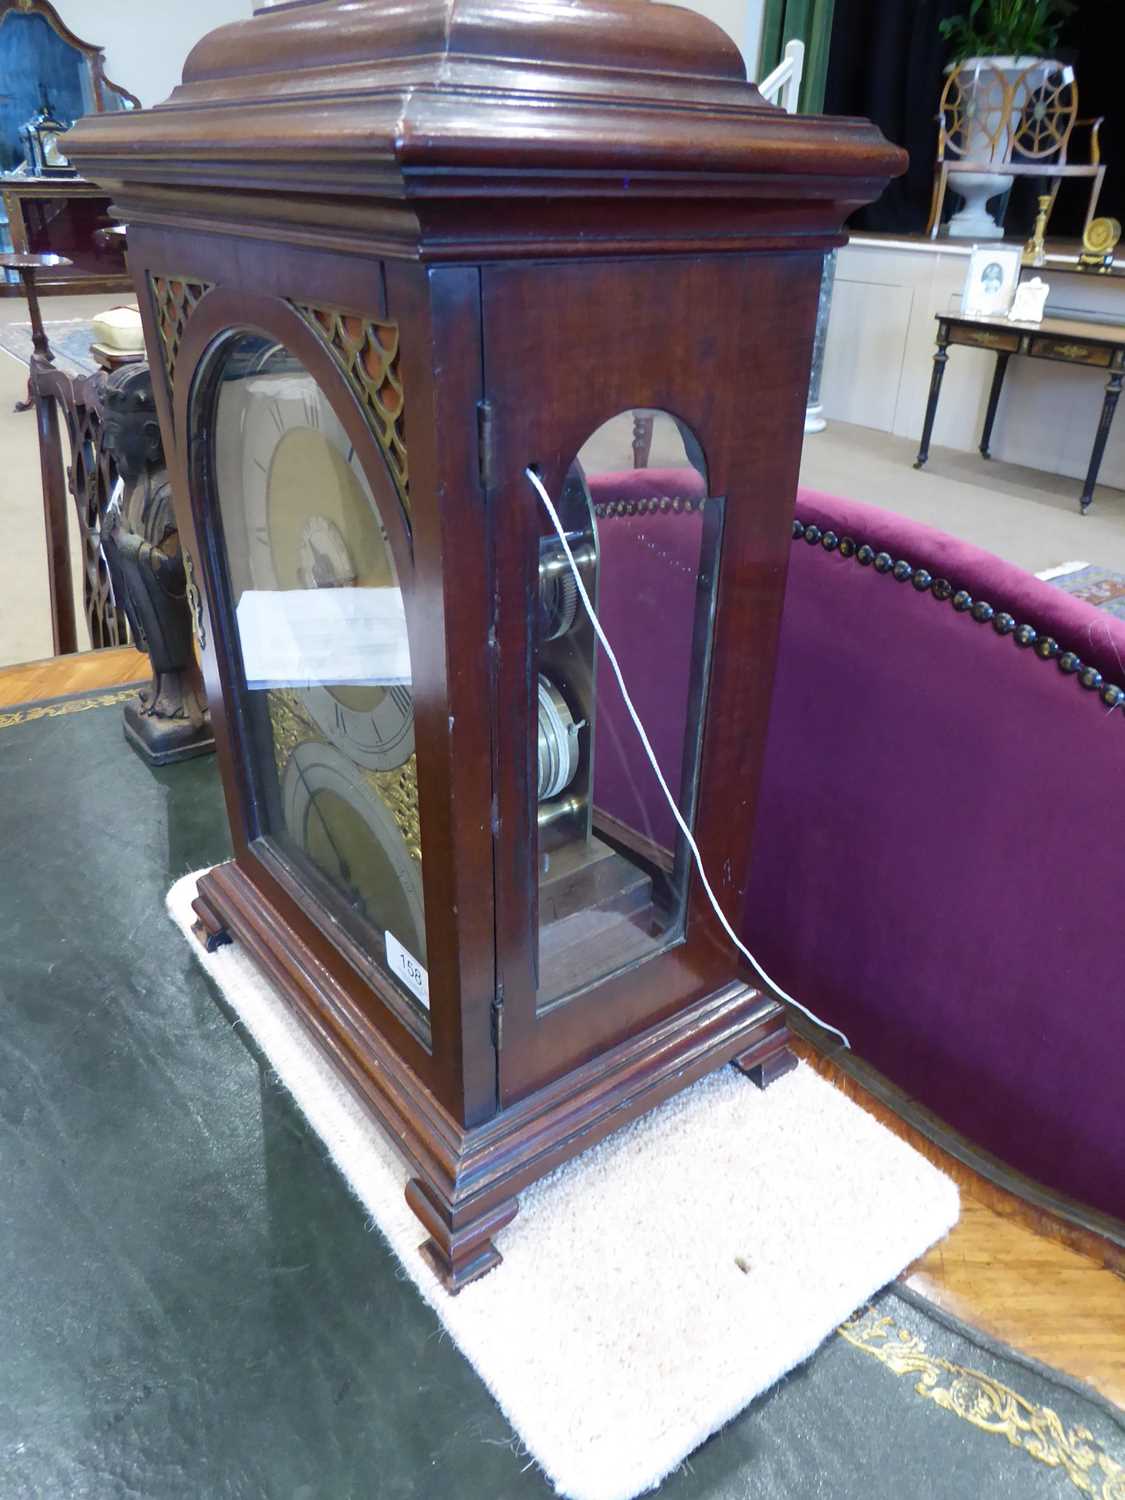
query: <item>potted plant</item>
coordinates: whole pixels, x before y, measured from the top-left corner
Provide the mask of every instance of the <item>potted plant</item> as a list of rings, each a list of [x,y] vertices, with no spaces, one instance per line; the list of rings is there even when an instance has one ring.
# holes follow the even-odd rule
[[[941,35],[951,44],[951,59],[945,71],[957,79],[942,97],[946,126],[963,161],[1003,163],[1009,159],[1009,148],[1031,96],[1060,65],[1054,57],[1063,18],[1074,9],[1071,0],[971,0],[967,12],[940,22]],[[966,201],[949,223],[949,235],[978,239],[1003,237],[1003,226],[987,212],[987,201],[1011,189],[1012,176],[1001,171],[958,173],[951,185]],[[1026,76],[1028,89],[1017,87]]]
[[[1075,9],[1070,0],[971,0],[967,14],[950,17],[940,22],[939,29],[944,39],[952,44],[951,65],[966,61],[985,60],[1020,61],[1026,64],[1037,58],[1049,58],[1057,45],[1062,19]]]

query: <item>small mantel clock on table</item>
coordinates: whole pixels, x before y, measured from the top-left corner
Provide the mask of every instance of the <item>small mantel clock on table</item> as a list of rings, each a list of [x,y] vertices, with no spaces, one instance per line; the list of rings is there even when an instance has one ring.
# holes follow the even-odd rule
[[[765,1083],[789,1062],[783,1009],[756,989],[710,907],[581,606],[571,565],[525,470],[534,469],[557,503],[578,570],[616,648],[668,783],[697,839],[721,905],[737,923],[747,874],[785,578],[822,258],[849,212],[874,198],[906,159],[863,120],[798,118],[762,103],[727,36],[693,12],[640,0],[323,0],[263,11],[198,43],[168,104],[129,115],[88,117],[67,138],[71,159],[109,191],[128,232],[184,542],[202,598],[197,621],[236,854],[201,881],[196,908],[205,940],[243,944],[412,1164],[407,1197],[428,1235],[422,1250],[452,1291],[498,1262],[494,1241],[528,1182],[713,1068],[734,1061]],[[653,417],[652,469],[631,471],[633,414]]]

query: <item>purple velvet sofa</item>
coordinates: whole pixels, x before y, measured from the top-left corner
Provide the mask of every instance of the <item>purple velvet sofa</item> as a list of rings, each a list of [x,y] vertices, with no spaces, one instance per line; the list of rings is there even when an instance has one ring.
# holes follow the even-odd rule
[[[1118,816],[1125,771],[1125,707],[1110,707],[1125,686],[1125,624],[971,545],[869,505],[801,490],[790,566],[752,876],[742,924],[750,945],[781,984],[848,1033],[856,1052],[949,1124],[1029,1177],[1119,1218],[1125,1218],[1125,976],[1115,948],[1125,900],[1125,839]],[[843,539],[883,555],[865,565]],[[976,614],[947,592],[942,580],[977,603]]]
[[[856,1054],[965,1137],[1050,1189],[1125,1219],[1125,976],[1116,947],[1125,894],[1125,843],[1117,817],[1125,770],[1125,704],[1112,705],[1125,685],[1125,624],[969,544],[870,505],[800,491],[752,870],[741,922],[746,941],[781,985],[849,1034]],[[657,726],[673,771],[683,726],[660,722],[668,707],[683,702],[688,656],[677,646],[676,557],[690,568],[699,548],[698,516],[687,510],[654,512],[651,498],[683,490],[684,474],[639,470],[591,478],[602,547],[602,616],[649,728]],[[630,632],[629,589],[668,590],[668,637],[657,652]],[[603,806],[638,795],[626,785],[629,751],[601,736],[596,800]]]

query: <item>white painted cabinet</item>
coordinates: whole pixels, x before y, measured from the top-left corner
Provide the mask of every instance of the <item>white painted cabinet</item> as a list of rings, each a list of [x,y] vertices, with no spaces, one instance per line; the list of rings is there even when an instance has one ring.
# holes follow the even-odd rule
[[[915,440],[920,436],[935,347],[937,312],[958,310],[969,246],[856,238],[840,251],[826,350],[822,397],[826,418],[867,426]],[[1084,477],[1104,394],[1105,377],[1100,372],[1014,358],[1009,366],[992,441],[994,458],[1077,478]],[[950,350],[932,444],[976,452],[996,356],[956,346]],[[1062,316],[1115,318],[1125,322],[1125,281],[1046,272],[1040,272],[1051,286],[1047,312]],[[1124,418],[1111,430],[1099,482],[1125,489],[1125,422]]]

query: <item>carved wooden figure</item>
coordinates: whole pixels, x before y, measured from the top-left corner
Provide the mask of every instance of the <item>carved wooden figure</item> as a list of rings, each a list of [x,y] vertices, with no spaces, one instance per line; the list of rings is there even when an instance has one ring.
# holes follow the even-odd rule
[[[695,831],[722,906],[737,921],[746,878],[784,583],[822,258],[850,210],[871,200],[906,159],[865,122],[792,117],[761,102],[731,41],[697,14],[637,0],[321,1],[269,10],[202,40],[169,104],[119,120],[85,120],[67,140],[81,171],[109,188],[129,236],[183,538],[208,605],[197,614],[236,855],[201,881],[197,910],[205,940],[243,943],[413,1166],[407,1198],[428,1233],[422,1251],[452,1292],[490,1268],[523,1186],[711,1069],[732,1061],[765,1081],[787,1065],[785,1013],[753,985],[709,905],[581,607],[574,572],[526,472],[531,467],[556,501],[577,571],[611,634],[678,809]],[[648,468],[632,469],[634,413],[652,423]]]
[[[169,764],[214,750],[214,739],[194,647],[185,573],[148,366],[128,365],[101,378],[102,450],[108,455],[118,478],[100,527],[101,548],[110,571],[115,598],[127,616],[135,644],[149,656],[153,679],[124,710],[125,737],[151,765]]]

